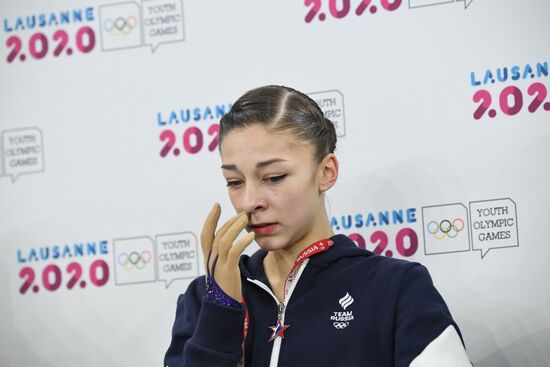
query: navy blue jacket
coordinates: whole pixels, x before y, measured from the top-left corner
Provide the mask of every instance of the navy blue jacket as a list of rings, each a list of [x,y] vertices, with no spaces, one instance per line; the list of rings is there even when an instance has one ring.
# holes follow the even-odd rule
[[[269,342],[272,331],[269,327],[277,324],[278,305],[270,291],[262,260],[268,252],[259,249],[253,256],[243,255],[240,260],[244,298],[249,316],[249,325],[243,353],[243,326],[245,318],[245,308],[233,309],[212,303],[205,299],[205,276],[195,279],[178,299],[177,308],[171,343],[165,355],[164,365],[171,367],[193,367],[197,366],[220,367],[237,367],[243,360],[246,367],[370,366],[375,367],[470,366],[459,330],[442,298],[434,286],[426,268],[417,263],[378,256],[369,251],[360,249],[347,236],[339,234],[331,237],[335,244],[327,251],[314,255],[305,262],[301,273],[284,311],[284,325],[291,325],[284,333],[284,338]]]

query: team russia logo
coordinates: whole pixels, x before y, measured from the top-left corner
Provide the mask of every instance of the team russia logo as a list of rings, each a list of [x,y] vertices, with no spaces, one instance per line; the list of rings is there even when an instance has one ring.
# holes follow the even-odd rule
[[[353,304],[354,300],[352,296],[347,292],[344,297],[340,298],[338,302],[344,311],[339,311],[333,312],[333,316],[330,316],[330,320],[333,321],[333,326],[337,329],[345,329],[350,323],[350,321],[354,320],[353,311],[346,311],[347,308]]]

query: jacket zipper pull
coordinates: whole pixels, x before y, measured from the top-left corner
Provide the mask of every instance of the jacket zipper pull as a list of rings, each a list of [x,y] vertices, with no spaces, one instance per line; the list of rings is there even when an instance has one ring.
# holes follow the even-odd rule
[[[284,312],[285,306],[283,302],[280,302],[278,305],[278,315],[277,317],[278,321],[282,323],[282,317]]]
[[[284,337],[284,331],[289,327],[291,326],[287,325],[284,325],[282,321],[285,309],[285,303],[281,302],[277,304],[277,324],[273,326],[268,327],[272,330],[272,334],[268,341],[270,342],[274,340],[279,336],[282,340]]]

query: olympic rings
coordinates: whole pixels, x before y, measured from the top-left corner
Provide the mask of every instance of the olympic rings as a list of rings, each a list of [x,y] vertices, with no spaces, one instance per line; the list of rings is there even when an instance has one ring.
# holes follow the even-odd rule
[[[127,271],[131,271],[134,269],[140,270],[144,268],[146,264],[151,261],[151,253],[145,249],[141,254],[135,251],[130,252],[130,254],[124,253],[119,254],[117,258],[117,262],[124,267]]]
[[[457,237],[458,233],[464,229],[464,222],[461,218],[456,218],[451,223],[449,220],[445,219],[438,223],[432,220],[427,225],[427,229],[429,233],[433,235],[437,239],[442,239],[446,237],[453,238]]]
[[[346,328],[349,324],[349,322],[334,322],[333,325],[336,329],[342,329]]]
[[[113,36],[117,36],[121,34],[127,35],[134,29],[137,24],[137,20],[135,16],[129,16],[125,19],[121,17],[118,17],[113,21],[112,17],[104,21],[104,30],[111,33]]]

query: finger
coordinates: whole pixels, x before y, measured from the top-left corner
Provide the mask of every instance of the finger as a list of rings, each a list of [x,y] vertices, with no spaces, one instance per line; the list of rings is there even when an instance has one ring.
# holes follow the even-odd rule
[[[221,214],[221,208],[219,204],[215,203],[211,209],[203,225],[201,233],[201,247],[203,248],[203,252],[207,255],[211,248],[214,238],[214,232]]]
[[[216,232],[216,237],[220,237],[221,238],[230,226],[242,216],[245,212],[242,212],[238,213],[231,218]]]
[[[236,264],[238,261],[240,256],[244,251],[253,241],[255,237],[255,232],[250,232],[244,236],[235,243],[229,251],[228,256],[228,261]]]
[[[208,257],[210,253],[214,239],[214,232],[221,214],[221,208],[219,203],[215,203],[208,215],[204,223],[201,233],[201,245],[204,257],[205,265],[205,272],[208,268]]]
[[[219,245],[219,249],[220,259],[225,260],[229,251],[232,247],[235,240],[241,231],[245,228],[248,221],[248,216],[244,215],[238,219],[230,228],[228,228],[226,232],[221,239]]]
[[[227,230],[241,217],[242,213],[239,213],[226,222],[215,235],[212,247],[210,259],[210,263],[208,265],[210,270],[214,259],[218,254],[219,252],[219,245],[220,241],[223,237]]]
[[[242,212],[237,214],[227,221],[216,233],[214,240],[214,247],[218,247],[220,241],[231,226],[243,216],[244,212]]]

